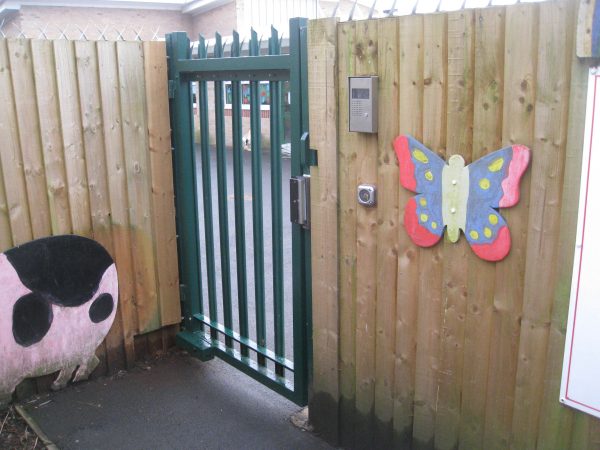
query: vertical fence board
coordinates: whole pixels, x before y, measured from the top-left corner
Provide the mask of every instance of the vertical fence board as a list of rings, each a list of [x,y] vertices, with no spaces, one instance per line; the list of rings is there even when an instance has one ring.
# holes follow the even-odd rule
[[[92,236],[91,214],[84,152],[81,119],[79,108],[80,98],[78,90],[74,46],[74,42],[65,40],[53,41],[54,46],[55,64],[57,76],[58,94],[62,127],[63,144],[65,157],[67,181],[72,225],[72,230],[75,234],[88,237]]]
[[[348,186],[354,186],[356,181],[356,150],[352,145],[354,136],[348,132],[349,121],[347,104],[348,94],[348,76],[355,74],[354,48],[356,40],[355,22],[348,22],[338,25],[339,92],[339,123],[338,127],[339,151],[338,162],[339,166],[338,177],[339,211],[338,225],[339,229],[339,259],[340,347],[340,433],[343,445],[353,441],[355,433],[354,429],[355,375],[355,334],[356,312],[355,307],[356,287],[356,201],[354,189],[349,189]]]
[[[394,427],[400,438],[412,428],[412,411],[414,407],[416,350],[418,284],[414,282],[419,278],[418,272],[419,250],[411,241],[407,233],[403,229],[398,233],[399,247],[397,267],[396,314],[396,334]],[[399,103],[398,124],[390,124],[399,128],[397,134],[410,134],[422,140],[423,72],[423,16],[411,16],[399,19]],[[413,193],[401,187],[397,187],[400,210],[398,219],[403,225],[404,207]],[[397,177],[395,186],[399,186]],[[408,445],[405,441],[401,445]]]
[[[466,449],[482,447],[485,419],[485,405],[491,330],[492,310],[495,285],[495,264],[483,261],[477,258],[470,258],[469,263],[467,308],[466,312],[462,395],[460,425],[460,447]],[[504,8],[494,8],[476,11],[475,33],[474,113],[473,118],[473,144],[472,161],[502,147],[502,106],[504,46]]]
[[[377,447],[388,447],[392,445],[394,427],[394,399],[395,334],[397,263],[399,250],[397,229],[398,223],[398,167],[392,145],[397,131],[396,127],[399,112],[398,97],[398,22],[394,19],[386,19],[378,22],[378,67],[380,88],[379,97],[386,100],[379,102],[378,116],[385,119],[380,122],[378,131],[377,180],[378,194],[377,205],[378,240],[386,244],[377,246],[376,273],[376,291],[377,305],[376,309],[375,388],[374,413],[377,418],[375,443]]]
[[[318,166],[311,167],[311,205],[312,217],[311,250],[313,272],[318,275],[312,277],[313,319],[313,346],[316,350],[313,355],[313,395],[309,407],[311,420],[327,440],[337,443],[339,430],[338,423],[339,371],[338,356],[339,341],[338,268],[338,230],[337,159],[338,155],[337,138],[338,108],[337,95],[338,83],[337,48],[337,19],[324,19],[309,22],[308,42],[310,121],[311,145],[318,153]]]
[[[17,125],[18,129],[29,205],[35,205],[35,208],[30,208],[30,218],[33,237],[38,238],[48,236],[51,232],[51,228],[45,175],[36,97],[34,94],[35,90],[35,85],[32,61],[31,41],[24,39],[8,40],[8,49],[10,57],[10,65],[13,84],[13,92],[17,116]]]
[[[133,263],[136,276],[136,290],[139,333],[159,328],[161,322],[158,298],[154,252],[152,241],[152,231],[151,176],[149,160],[146,112],[143,51],[141,42],[118,42],[117,46],[123,138],[124,148],[128,155],[125,159],[129,205],[129,215],[130,225],[135,228],[131,241],[132,245]]]
[[[435,444],[437,448],[454,448],[458,445],[462,378],[463,378],[464,340],[469,260],[475,259],[463,235],[454,245],[444,238],[444,276],[443,287],[444,303],[442,309],[442,331],[440,349],[440,360],[438,404],[435,428]],[[471,162],[473,115],[474,28],[474,12],[467,10],[448,14],[448,51],[447,158],[454,154],[461,154],[467,163]]]
[[[166,60],[166,52],[164,42],[144,42],[145,81],[148,116],[148,127],[152,188],[152,201],[154,225],[154,241],[159,294],[159,303],[162,326],[179,323],[181,319],[179,296],[179,280],[177,264],[173,176],[171,165],[170,127],[169,116],[164,113],[168,110],[168,102]]]
[[[4,177],[2,171],[2,164],[0,159],[0,253],[12,247],[12,239],[10,221],[8,209],[8,205],[4,182]]]
[[[31,42],[36,94],[45,174],[46,178],[48,202],[51,230],[53,234],[68,234],[72,232],[72,228],[63,143],[57,85],[56,71],[52,41],[44,40],[32,40]]]
[[[540,418],[538,448],[568,448],[575,430],[573,424],[574,410],[565,407],[557,401],[559,397],[565,340],[573,265],[573,251],[575,247],[582,159],[582,149],[584,145],[584,131],[587,95],[588,72],[586,64],[580,62],[573,53],[570,90],[569,117],[567,136],[564,180],[568,180],[563,186],[559,243],[557,260],[563,262],[557,273],[552,312],[552,321],[550,330],[546,371],[547,375],[544,380],[544,395],[541,407],[543,413]],[[578,443],[579,448],[584,448],[584,443]]]
[[[129,223],[129,204],[127,190],[127,176],[123,144],[119,81],[116,42],[97,42],[99,72],[103,75],[100,78],[101,101],[104,129],[105,152],[108,175],[108,183],[111,212],[111,227],[113,235],[114,251],[114,257],[118,268],[120,296],[119,301],[119,311],[123,326],[123,339],[125,350],[126,364],[131,367],[135,359],[134,342],[134,335],[138,329],[138,323],[135,302],[135,280],[136,276],[133,266],[131,250],[131,229]]]
[[[521,182],[521,201],[516,208],[502,210],[502,214],[510,227],[512,244],[511,251],[505,260],[496,265],[496,284],[492,322],[491,339],[495,344],[491,347],[488,374],[484,439],[484,447],[501,449],[509,446],[512,418],[515,380],[523,288],[523,279],[525,259],[525,246],[528,222],[527,214],[530,171],[527,171]],[[532,148],[534,119],[536,58],[537,50],[537,5],[519,5],[507,9],[505,23],[504,77],[502,135],[503,145],[522,144]]]
[[[523,312],[519,350],[519,365],[517,370],[513,424],[514,444],[516,448],[532,448],[536,443],[538,422],[543,391],[543,383],[555,281],[556,265],[547,268],[539,261],[555,261],[557,255],[565,152],[566,145],[571,53],[573,36],[569,32],[574,11],[573,2],[563,1],[550,4],[540,11],[540,36],[538,48],[539,60],[537,71],[537,90],[535,110],[535,150],[531,166],[531,188]]]
[[[110,201],[108,187],[108,177],[106,165],[105,147],[101,106],[97,52],[95,42],[75,42],[75,51],[77,67],[78,85],[81,100],[80,105],[83,134],[83,140],[90,199],[90,204],[93,238],[106,248],[111,255],[115,255],[110,218]],[[124,367],[124,359],[122,323],[121,316],[117,315],[106,338],[108,372],[113,374]]]
[[[419,274],[427,274],[418,278],[417,343],[415,370],[415,386],[413,432],[414,447],[431,447],[433,443],[438,388],[437,377],[439,366],[439,348],[440,344],[443,266],[442,245],[438,245],[433,248],[421,251],[419,259]],[[446,139],[447,71],[447,15],[426,15],[424,19],[423,53],[423,141],[428,147],[445,157]]]
[[[374,424],[370,424],[373,417],[375,378],[375,331],[376,285],[377,229],[377,214],[376,209],[357,206],[356,217],[356,321],[355,325],[356,341],[356,404],[357,414],[363,418],[357,431],[357,442],[367,445],[372,444]],[[372,155],[377,155],[377,135],[353,133],[352,147],[356,154],[356,181],[343,187],[352,191],[360,184],[374,184],[377,180],[377,159]],[[377,74],[378,60],[377,24],[372,21],[356,23],[356,41],[354,50],[356,75],[370,75]],[[357,204],[355,197],[352,201]]]
[[[0,40],[0,104],[4,105],[3,112],[0,116],[0,157],[4,179],[5,192],[7,200],[7,205],[12,234],[12,243],[17,246],[32,239],[32,231],[23,164],[20,146],[14,96],[13,95],[8,44],[8,40]]]

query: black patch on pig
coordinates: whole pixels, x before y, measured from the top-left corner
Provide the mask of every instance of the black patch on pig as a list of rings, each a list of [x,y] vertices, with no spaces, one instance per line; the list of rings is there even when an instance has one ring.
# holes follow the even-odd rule
[[[53,314],[51,305],[40,295],[36,293],[29,293],[19,298],[13,307],[12,331],[16,343],[24,347],[28,347],[42,340],[49,330],[53,320]]]
[[[7,251],[5,255],[16,271],[22,283],[29,289],[53,304],[69,307],[80,306],[90,299],[96,292],[103,275],[106,270],[113,262],[112,258],[102,246],[93,240],[79,236],[71,235],[44,238],[33,241]]]
[[[95,299],[90,308],[89,312],[89,316],[92,322],[99,323],[107,319],[111,314],[113,310],[114,304],[112,295],[105,293]]]

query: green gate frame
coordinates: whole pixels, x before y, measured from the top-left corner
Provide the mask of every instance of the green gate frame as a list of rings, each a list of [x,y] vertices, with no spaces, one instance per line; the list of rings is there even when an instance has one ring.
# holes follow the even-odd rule
[[[199,217],[197,193],[191,82],[214,81],[217,87],[224,81],[238,82],[248,80],[252,82],[289,80],[291,100],[291,177],[309,175],[310,166],[315,162],[308,145],[307,22],[305,18],[290,19],[289,55],[280,55],[277,32],[273,29],[269,45],[269,55],[259,56],[259,43],[254,31],[250,45],[250,56],[239,56],[239,36],[235,33],[231,57],[223,57],[223,50],[218,33],[214,58],[208,58],[203,38],[200,37],[199,58],[193,58],[189,39],[184,31],[166,35],[169,81],[170,115],[172,133],[180,286],[182,309],[182,330],[177,336],[177,344],[203,360],[217,356],[299,405],[307,405],[309,379],[312,358],[311,319],[311,268],[310,231],[297,224],[292,224],[293,278],[293,341],[294,363],[261,345],[260,332],[256,343],[232,330],[230,318],[225,308],[224,326],[205,315],[203,309],[200,262]],[[207,105],[205,91],[199,89],[199,106]],[[224,126],[217,113],[217,134],[224,133]],[[212,287],[209,276],[209,302],[214,301],[214,279]],[[241,124],[237,129],[234,122],[234,138],[241,140]],[[260,125],[260,115],[257,120],[253,117],[252,135]],[[284,375],[285,369],[295,375],[293,384]],[[275,362],[276,372],[267,368],[266,359]],[[255,236],[255,249],[262,244],[262,236]],[[220,216],[221,236],[228,231]],[[234,341],[240,344],[241,352],[233,348]],[[258,356],[256,362],[249,355],[250,350]],[[225,343],[218,340],[219,333],[225,337]],[[207,121],[199,126],[207,130]],[[282,342],[275,342],[276,347],[282,347]],[[209,146],[207,140],[200,145]],[[228,269],[222,272],[230,276]],[[219,188],[219,203],[222,196]]]

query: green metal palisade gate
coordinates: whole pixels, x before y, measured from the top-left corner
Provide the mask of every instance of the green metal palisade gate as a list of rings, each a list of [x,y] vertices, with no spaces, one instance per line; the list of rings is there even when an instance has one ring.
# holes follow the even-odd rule
[[[283,282],[283,243],[282,214],[281,176],[282,110],[282,81],[289,81],[291,117],[291,177],[306,183],[313,158],[308,146],[308,111],[306,18],[290,19],[289,54],[281,54],[281,44],[277,31],[272,29],[267,55],[260,55],[260,43],[254,30],[249,43],[249,56],[242,56],[239,35],[234,31],[230,57],[224,57],[221,36],[216,34],[214,57],[208,57],[205,40],[200,36],[197,58],[193,58],[189,38],[182,31],[166,35],[169,76],[170,115],[172,134],[182,312],[182,330],[177,337],[177,343],[205,361],[216,355],[301,406],[307,403],[309,366],[312,359],[311,334],[311,290],[310,233],[307,224],[292,223],[293,293],[293,363],[284,355]],[[263,216],[261,132],[259,81],[268,81],[270,93],[272,242],[273,250],[274,348],[270,348],[266,337]],[[254,259],[254,290],[256,321],[256,341],[249,339],[245,222],[243,183],[241,81],[250,82],[250,117],[252,141],[252,204]],[[217,298],[212,201],[214,193],[211,185],[207,82],[214,82],[215,91],[216,183],[217,189],[223,324],[217,320]],[[224,112],[223,81],[231,81],[231,116],[233,143],[233,194],[235,209],[235,230],[230,230],[227,205],[227,183]],[[200,137],[199,146],[202,178],[203,218],[199,216],[192,102],[192,82],[198,82],[198,98]],[[238,331],[233,328],[229,232],[235,234],[237,285]],[[200,220],[204,222],[204,233],[208,313],[203,309],[201,267]]]

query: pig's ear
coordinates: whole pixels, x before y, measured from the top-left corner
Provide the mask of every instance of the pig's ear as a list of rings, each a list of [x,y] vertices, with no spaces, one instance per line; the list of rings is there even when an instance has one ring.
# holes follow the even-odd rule
[[[19,298],[13,308],[13,318],[12,329],[14,338],[16,343],[24,347],[28,347],[42,340],[49,330],[52,324],[53,318],[52,306],[40,295],[36,293],[29,293]]]

